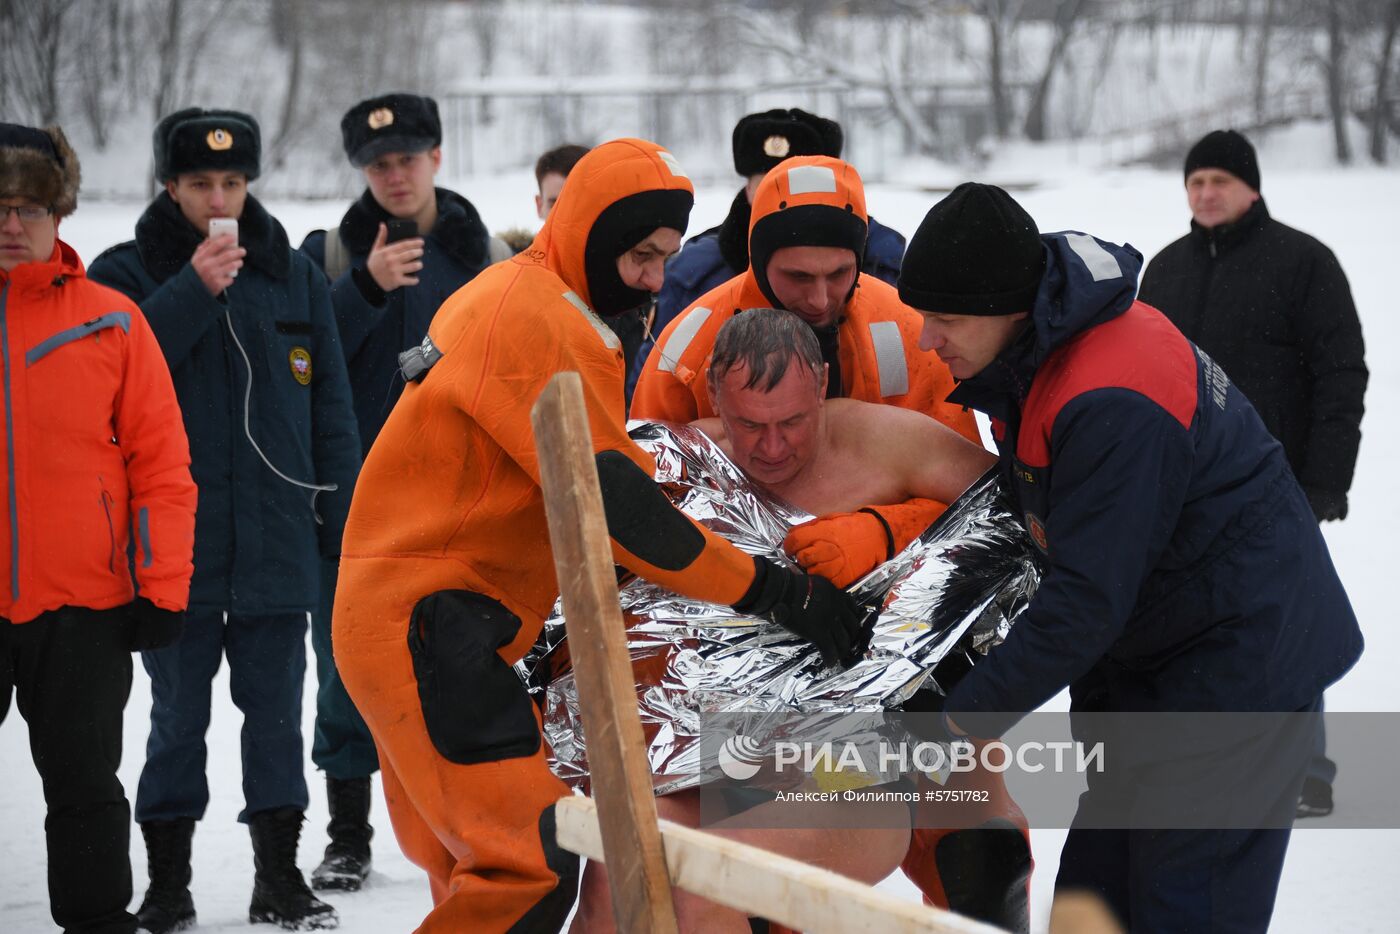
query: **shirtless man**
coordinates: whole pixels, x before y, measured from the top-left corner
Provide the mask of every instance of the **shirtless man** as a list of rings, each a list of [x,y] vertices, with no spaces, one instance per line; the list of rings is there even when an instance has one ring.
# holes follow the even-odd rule
[[[915,497],[950,503],[997,461],[994,456],[921,412],[845,398],[826,399],[827,372],[815,339],[797,315],[769,308],[731,318],[716,341],[707,377],[709,397],[718,416],[694,421],[756,485],[830,523],[834,514],[858,512],[868,507],[901,503]],[[795,553],[805,566],[806,555]]]
[[[833,522],[832,513],[852,513],[874,504],[897,504],[916,497],[951,502],[995,463],[995,457],[921,412],[849,399],[826,399],[826,365],[810,327],[788,310],[758,309],[734,316],[718,333],[707,377],[711,402],[718,415],[692,423],[710,436],[756,485],[823,519],[813,522]],[[843,813],[842,828],[772,828],[783,823],[781,813],[759,818],[758,809],[783,807],[767,803],[746,814],[746,829],[705,829],[875,885],[904,859],[911,838],[907,826],[895,830],[885,806],[864,806],[870,813]],[[590,862],[584,877],[578,914],[572,930],[578,934],[613,930],[606,875],[602,865]],[[682,930],[750,931],[743,915],[676,889],[676,907]],[[691,826],[699,824],[699,790],[686,790],[657,799],[659,817]]]

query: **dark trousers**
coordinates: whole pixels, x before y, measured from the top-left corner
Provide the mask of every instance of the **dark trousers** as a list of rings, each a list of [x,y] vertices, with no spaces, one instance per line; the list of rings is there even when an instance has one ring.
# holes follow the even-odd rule
[[[321,564],[320,605],[312,616],[311,630],[318,682],[315,727],[312,749],[312,762],[333,779],[349,779],[366,777],[378,770],[378,756],[370,731],[347,693],[334,662],[332,645],[331,618],[338,573],[338,560],[324,560]]]
[[[53,920],[68,931],[134,932],[136,919],[126,910],[133,891],[129,857],[130,809],[117,773],[121,758],[123,717],[132,679],[128,629],[122,609],[102,611],[65,607],[18,626],[0,619],[0,722],[7,716],[13,687],[19,712],[27,724],[33,761],[41,777],[47,809],[45,824],[50,905]]]
[[[1107,780],[1091,775],[1062,853],[1055,889],[1087,891],[1099,895],[1116,914],[1124,929],[1140,934],[1161,932],[1251,934],[1268,931],[1298,798],[1315,739],[1317,703],[1289,716],[1261,714],[1258,720],[1244,720],[1236,741],[1221,746],[1231,729],[1218,723],[1193,735],[1158,731],[1143,743],[1162,756]],[[1087,829],[1109,824],[1101,818],[1110,814],[1129,817],[1128,827],[1174,826],[1183,829]],[[1203,829],[1189,819],[1212,815]]]
[[[1312,757],[1308,763],[1307,777],[1319,780],[1330,786],[1335,780],[1337,769],[1337,764],[1326,755],[1326,735],[1324,718],[1320,716],[1317,719],[1317,728]],[[1320,698],[1318,710],[1322,711],[1324,704],[1324,700]]]
[[[1221,932],[1265,932],[1268,928],[1290,833],[1282,829],[1260,830],[1176,830],[1172,831],[1070,830],[1062,852],[1056,890],[1087,890],[1101,896],[1133,934]]]
[[[210,721],[212,681],[225,654],[229,660],[231,698],[242,713],[241,754],[245,806],[238,819],[246,823],[250,815],[275,808],[294,807],[305,811],[309,797],[304,772],[301,720],[307,623],[306,613],[250,617],[206,611],[188,613],[181,639],[167,648],[141,653],[152,685],[151,729],[136,798],[136,821],[202,819],[209,801],[205,736]]]

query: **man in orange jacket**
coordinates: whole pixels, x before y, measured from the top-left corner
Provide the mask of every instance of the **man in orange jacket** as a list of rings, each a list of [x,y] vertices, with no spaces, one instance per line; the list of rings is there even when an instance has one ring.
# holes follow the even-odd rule
[[[42,130],[0,122],[0,354],[3,358],[4,429],[0,443],[0,509],[7,530],[0,542],[0,719],[7,714],[13,688],[45,790],[49,894],[53,919],[63,928],[134,933],[137,919],[126,909],[132,893],[129,853],[130,809],[118,776],[123,714],[133,675],[129,651],[165,646],[179,638],[191,577],[196,493],[182,418],[162,353],[140,309],[123,295],[87,279],[82,261],[57,235],[60,221],[75,210],[80,173],[77,157],[58,127]]]
[[[624,362],[619,342],[602,318],[635,307],[660,286],[665,258],[676,251],[693,201],[692,185],[669,153],[644,140],[616,140],[593,150],[576,165],[543,229],[524,253],[488,269],[452,296],[437,313],[425,341],[404,363],[409,384],[364,463],[347,523],[333,623],[336,665],[377,743],[389,812],[403,852],[428,873],[435,905],[420,931],[555,931],[573,903],[578,861],[554,843],[552,803],[569,791],[547,768],[538,712],[511,667],[533,644],[558,594],[528,411],[554,373],[580,372],[615,559],[633,572],[682,593],[769,617],[816,644],[831,663],[847,658],[859,636],[859,616],[848,598],[828,582],[747,555],[675,511],[650,479],[653,463],[624,433]]]
[[[716,415],[704,378],[718,330],[734,315],[755,307],[776,307],[795,312],[814,332],[829,370],[826,395],[898,406],[928,414],[975,443],[980,438],[973,415],[965,409],[943,402],[955,385],[944,363],[916,348],[922,319],[901,302],[893,287],[860,270],[868,229],[863,185],[854,166],[826,155],[786,159],[766,175],[755,192],[749,232],[749,270],[702,296],[663,331],[637,382],[631,413],[635,418],[682,422]],[[920,499],[857,516],[842,524],[814,524],[796,533],[795,550],[831,555],[822,569],[842,568],[837,584],[849,583],[908,544],[936,518],[946,504]]]

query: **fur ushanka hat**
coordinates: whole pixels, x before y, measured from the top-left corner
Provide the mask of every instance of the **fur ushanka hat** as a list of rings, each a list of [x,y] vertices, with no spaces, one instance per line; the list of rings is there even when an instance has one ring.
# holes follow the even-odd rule
[[[0,197],[24,198],[49,207],[60,220],[76,211],[80,177],[79,161],[62,130],[55,125],[42,129],[0,122]]]

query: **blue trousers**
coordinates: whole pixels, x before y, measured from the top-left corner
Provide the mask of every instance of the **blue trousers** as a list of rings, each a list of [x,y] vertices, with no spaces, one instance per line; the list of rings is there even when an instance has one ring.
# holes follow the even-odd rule
[[[312,615],[311,632],[316,661],[318,685],[312,762],[331,778],[344,780],[369,776],[378,769],[377,751],[369,730],[346,690],[334,662],[331,629],[331,615],[338,576],[338,560],[323,560],[321,568],[320,606]]]
[[[245,806],[237,819],[246,823],[252,814],[287,806],[305,810],[309,799],[304,768],[301,728],[307,614],[249,617],[205,611],[188,613],[181,639],[167,648],[141,653],[152,684],[151,729],[136,798],[136,822],[203,817],[209,801],[206,734],[210,720],[212,682],[223,656],[228,656],[231,698],[244,716],[240,741]]]

